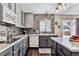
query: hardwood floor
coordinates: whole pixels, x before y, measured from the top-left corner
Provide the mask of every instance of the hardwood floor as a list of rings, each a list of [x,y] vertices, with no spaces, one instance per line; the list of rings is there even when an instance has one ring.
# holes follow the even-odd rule
[[[50,55],[45,53],[41,54],[40,54],[38,49],[29,49],[27,53],[27,56],[50,56]],[[25,56],[26,56],[26,55],[25,54]]]

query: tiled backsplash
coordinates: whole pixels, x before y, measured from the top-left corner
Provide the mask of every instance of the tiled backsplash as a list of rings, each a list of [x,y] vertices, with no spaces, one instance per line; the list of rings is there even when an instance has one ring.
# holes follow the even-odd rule
[[[2,25],[0,25],[0,36],[4,36],[11,35],[19,34],[19,29],[12,26],[11,27]]]
[[[34,29],[38,30],[39,32],[39,23],[40,25],[39,21],[43,19],[44,19],[45,15],[46,14],[34,14]],[[51,33],[54,33],[54,15],[52,14],[48,14],[47,16],[48,20],[51,20]]]

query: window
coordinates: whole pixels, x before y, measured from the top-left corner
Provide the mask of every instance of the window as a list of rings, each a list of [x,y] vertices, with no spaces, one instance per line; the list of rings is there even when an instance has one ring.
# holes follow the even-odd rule
[[[74,35],[75,33],[75,32],[76,28],[75,30],[76,25],[75,24],[76,20],[74,19],[64,19],[63,22],[63,35]]]
[[[51,20],[48,20],[46,17],[44,20],[40,20],[40,32],[51,32]]]

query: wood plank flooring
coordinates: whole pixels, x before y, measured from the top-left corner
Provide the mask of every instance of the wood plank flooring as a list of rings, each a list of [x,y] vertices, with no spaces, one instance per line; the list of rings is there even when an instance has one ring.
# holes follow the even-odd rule
[[[49,56],[49,54],[45,54],[47,53],[40,54],[38,49],[29,49],[27,53],[27,56]]]

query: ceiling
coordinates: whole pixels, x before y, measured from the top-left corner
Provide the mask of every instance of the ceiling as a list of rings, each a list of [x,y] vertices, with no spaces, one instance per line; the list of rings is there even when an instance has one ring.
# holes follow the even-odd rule
[[[45,12],[49,12],[47,13],[51,14],[56,12],[56,5],[58,4],[54,3],[19,3],[20,6],[23,11],[26,12],[38,14],[45,14]]]

